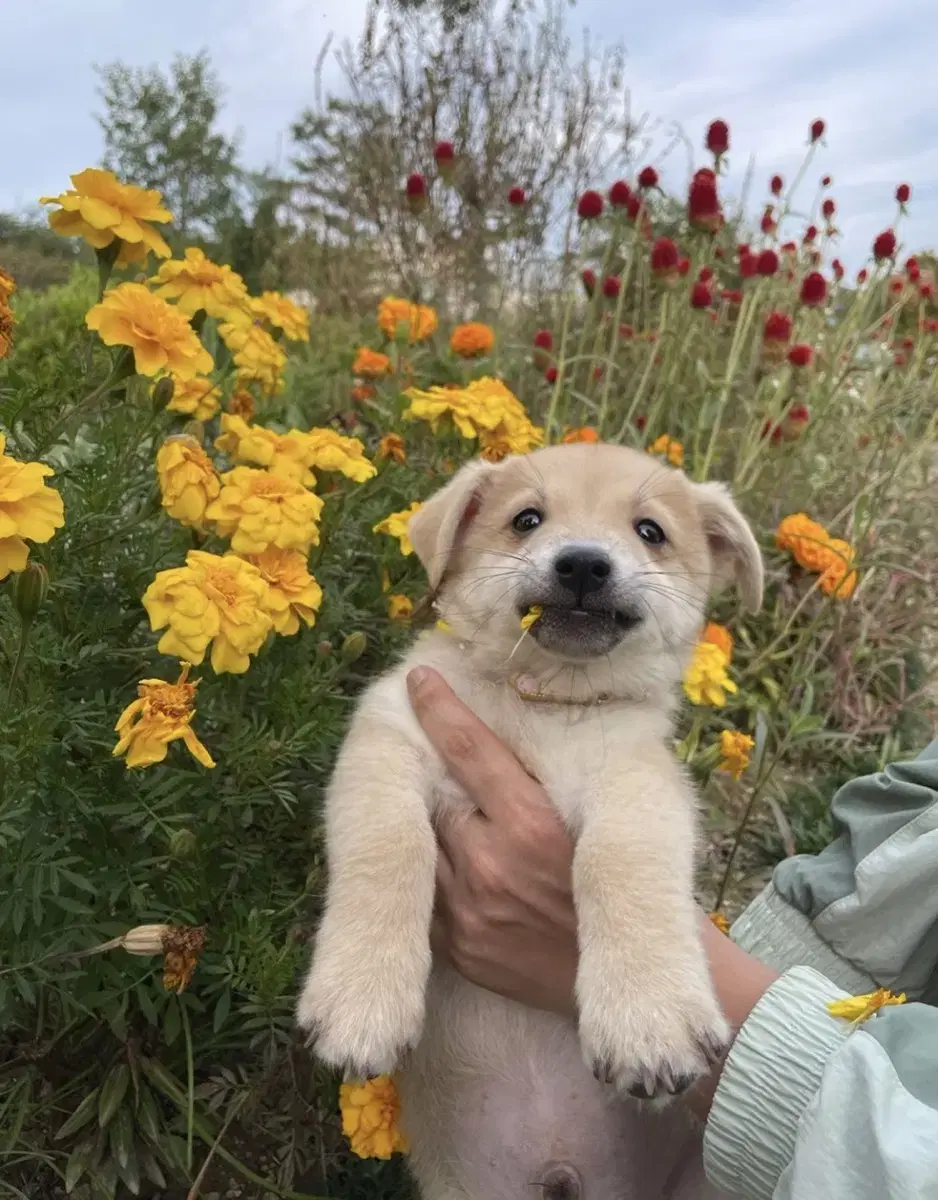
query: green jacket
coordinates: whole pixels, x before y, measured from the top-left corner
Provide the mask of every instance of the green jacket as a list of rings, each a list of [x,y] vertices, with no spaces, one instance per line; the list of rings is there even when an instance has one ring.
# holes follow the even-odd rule
[[[779,865],[768,888],[734,924],[730,934],[747,952],[784,973],[763,997],[741,1029],[728,1058],[705,1131],[704,1162],[710,1181],[731,1195],[764,1200],[938,1200],[938,740],[916,759],[850,782],[837,793],[832,808],[839,836],[819,855],[794,857]],[[827,1002],[881,988],[907,993],[908,1003],[886,1008],[856,1027],[828,1014]]]

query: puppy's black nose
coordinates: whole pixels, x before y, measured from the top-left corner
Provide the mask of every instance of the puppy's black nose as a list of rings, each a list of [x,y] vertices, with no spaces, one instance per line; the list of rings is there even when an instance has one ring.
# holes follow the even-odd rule
[[[588,546],[569,546],[562,551],[555,561],[554,568],[556,576],[561,585],[573,593],[579,603],[587,595],[601,589],[606,583],[612,572],[612,564],[609,558],[602,550]]]

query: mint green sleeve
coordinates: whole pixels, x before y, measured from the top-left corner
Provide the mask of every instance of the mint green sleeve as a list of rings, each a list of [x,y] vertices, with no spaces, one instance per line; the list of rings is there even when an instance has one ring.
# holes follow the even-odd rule
[[[777,868],[771,884],[734,925],[730,934],[745,950],[783,972],[740,1029],[724,1069],[705,1132],[705,1164],[710,1181],[726,1194],[754,1200],[839,1200],[938,1200],[938,813],[938,811],[938,741],[917,758],[845,785],[831,805],[838,836],[822,854],[789,859]],[[909,1003],[885,1009],[855,1028],[827,1012],[830,1001],[880,988],[906,993]]]

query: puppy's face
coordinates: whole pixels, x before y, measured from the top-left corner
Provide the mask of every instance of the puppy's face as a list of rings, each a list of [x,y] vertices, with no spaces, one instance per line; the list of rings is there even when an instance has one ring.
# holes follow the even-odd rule
[[[533,654],[576,663],[654,648],[681,659],[695,642],[711,587],[734,578],[750,606],[759,606],[762,582],[761,558],[751,532],[724,489],[716,485],[698,485],[640,452],[610,445],[554,446],[498,465],[471,463],[411,520],[411,537],[434,586],[440,586],[440,609],[460,635],[509,652],[521,635],[520,620],[535,606],[542,611],[525,638],[524,662]]]

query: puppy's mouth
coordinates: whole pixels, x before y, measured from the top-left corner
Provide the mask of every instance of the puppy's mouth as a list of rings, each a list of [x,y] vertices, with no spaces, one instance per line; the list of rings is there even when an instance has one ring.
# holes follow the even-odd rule
[[[618,609],[589,608],[545,603],[537,606],[541,608],[540,616],[530,625],[528,632],[543,648],[568,657],[583,659],[604,655],[617,646],[628,633],[641,623],[642,615],[636,608]],[[522,618],[531,608],[527,603],[518,612]]]

